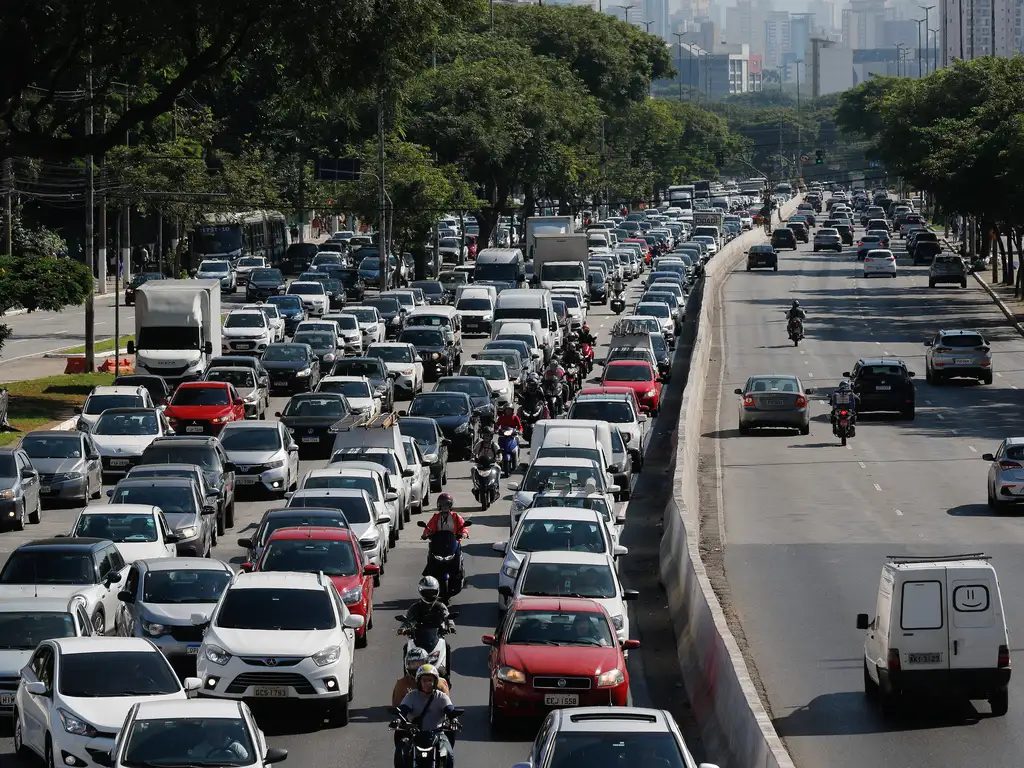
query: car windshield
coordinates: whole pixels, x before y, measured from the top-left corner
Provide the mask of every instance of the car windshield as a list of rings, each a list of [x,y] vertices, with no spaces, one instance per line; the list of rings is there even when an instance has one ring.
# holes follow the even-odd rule
[[[288,401],[282,415],[286,417],[311,417],[341,419],[346,415],[344,403],[340,398],[334,397],[313,396],[294,397]]]
[[[255,375],[252,369],[239,370],[227,369],[211,369],[206,373],[205,380],[209,381],[226,382],[232,384],[238,389],[252,389],[256,387]]]
[[[354,315],[348,314],[347,315],[337,316],[332,318],[341,330],[358,330],[358,320]]]
[[[224,328],[265,328],[267,324],[265,315],[261,312],[234,312],[228,315],[224,323]]]
[[[465,298],[460,299],[456,307],[457,310],[474,311],[490,311],[492,307],[490,300],[485,298]]]
[[[888,377],[902,378],[903,374],[903,370],[900,366],[890,365],[868,365],[862,367],[857,374],[859,378],[867,379],[890,378]]]
[[[605,564],[549,563],[530,563],[523,578],[520,590],[522,595],[535,596],[568,596],[603,599],[615,597],[617,593],[615,581],[610,568]]]
[[[230,404],[230,393],[226,387],[218,386],[211,386],[207,387],[178,387],[171,401],[171,406],[224,406]]]
[[[170,570],[158,570],[146,572],[143,584],[142,602],[149,604],[212,604],[217,602],[231,578],[231,573],[224,570],[212,570],[188,568]]]
[[[512,545],[512,549],[521,552],[551,551],[555,550],[600,553],[605,552],[604,538],[596,522],[577,520],[534,520],[526,519],[521,525],[518,533]]]
[[[358,570],[356,558],[351,542],[346,541],[302,539],[304,540],[281,540],[269,542],[258,568],[261,571],[277,571],[323,573],[328,576],[351,576],[356,574]]]
[[[332,629],[337,625],[329,596],[323,590],[271,588],[243,588],[230,590],[224,598],[214,622],[215,626],[233,629],[290,631],[307,631]]]
[[[168,662],[160,651],[155,649],[144,651],[111,651],[99,653],[61,653],[59,688],[61,695],[74,698],[156,696],[179,693],[182,689]],[[111,674],[111,670],[116,670],[118,674]]]
[[[288,293],[295,295],[325,295],[325,289],[321,283],[308,281],[300,283],[294,282],[289,286]]]
[[[664,319],[669,318],[671,314],[671,309],[667,304],[657,303],[642,303],[637,305],[636,310],[637,314],[651,316]]]
[[[575,731],[556,733],[548,768],[577,768],[584,765],[588,768],[619,768],[630,765],[643,766],[656,766],[660,768],[686,768],[687,764],[672,734],[664,732],[642,732],[589,730],[581,732]]]
[[[386,375],[382,370],[382,364],[377,358],[365,359],[350,359],[342,359],[335,363],[333,371],[333,376],[353,376],[373,378],[382,378]]]
[[[82,439],[79,435],[56,436],[28,434],[22,441],[21,448],[33,459],[57,458],[82,458]]]
[[[562,487],[583,488],[589,483],[603,490],[603,484],[599,479],[597,470],[592,466],[574,466],[540,465],[535,463],[530,468],[522,484],[521,490],[528,492],[538,492],[552,488]]]
[[[277,425],[269,425],[264,427],[227,428],[221,433],[220,440],[223,447],[226,451],[274,451],[281,448],[281,436]]]
[[[242,718],[197,718],[177,716],[165,719],[137,719],[133,721],[120,763],[128,768],[158,768],[162,766],[216,767],[251,766],[257,758],[246,724]]]
[[[93,429],[93,434],[107,436],[119,436],[156,435],[160,433],[156,413],[152,411],[142,411],[129,413],[115,412],[109,412],[102,414]]]
[[[153,514],[107,514],[92,513],[81,515],[73,532],[73,536],[107,539],[116,543],[148,543],[157,541],[157,527]]]
[[[319,495],[314,493],[309,495],[303,494],[293,496],[289,501],[288,507],[295,508],[310,507],[336,509],[342,512],[348,523],[370,523],[372,519],[370,507],[361,495]]]
[[[940,343],[944,346],[962,348],[983,346],[986,342],[980,335],[972,334],[960,334],[956,335],[951,335],[943,336]]]
[[[214,449],[203,446],[188,446],[176,445],[172,442],[151,444],[145,451],[143,455],[143,464],[195,464],[206,470],[219,470],[220,464],[218,454]]]
[[[612,381],[647,382],[653,380],[654,376],[649,366],[632,364],[617,364],[608,366],[605,371],[603,381]]]
[[[197,511],[191,482],[183,480],[178,482],[155,485],[144,483],[135,484],[124,481],[115,488],[110,499],[110,504],[139,504],[159,507],[168,519],[168,523],[174,528],[181,516],[194,516]]]
[[[278,345],[271,344],[265,351],[262,358],[264,361],[279,362],[299,362],[308,360],[308,354],[304,346],[294,344]]]
[[[391,315],[401,312],[402,307],[400,303],[396,298],[390,297],[381,297],[383,298],[368,299],[364,301],[365,305],[376,308],[381,315]]]
[[[443,346],[445,339],[444,333],[436,328],[426,327],[406,327],[399,336],[400,340],[404,343],[410,343],[419,346]]]
[[[117,394],[104,395],[103,393],[89,396],[83,408],[83,413],[89,415],[97,415],[110,408],[115,408],[136,407],[144,404],[142,399],[139,395]]]
[[[584,279],[584,273],[585,267],[583,263],[547,263],[541,265],[540,276],[541,280],[562,281],[580,281]]]
[[[276,269],[271,269],[259,268],[253,270],[250,274],[250,282],[284,283],[284,279],[280,270]],[[279,302],[273,302],[276,304]]]
[[[466,376],[479,377],[490,380],[502,380],[507,378],[504,364],[491,365],[479,363],[468,363],[463,365],[460,373]]]
[[[320,384],[318,391],[328,393],[336,393],[345,395],[348,398],[367,398],[371,397],[371,393],[368,383],[364,381],[325,381]]]
[[[602,420],[611,423],[629,423],[636,420],[629,404],[620,400],[578,400],[573,405],[570,412],[570,418],[588,420]]]
[[[433,422],[429,420],[413,419],[403,419],[399,421],[400,432],[404,436],[411,437],[421,444],[425,448],[432,448],[436,446],[438,440],[436,428]]]
[[[34,650],[42,640],[76,636],[76,628],[72,614],[62,612],[0,611],[0,650]]]
[[[506,643],[514,645],[574,645],[612,647],[614,642],[607,620],[600,612],[564,612],[529,610],[521,610],[515,612],[505,639]]]
[[[367,356],[376,357],[386,362],[407,363],[411,363],[413,360],[414,351],[408,347],[402,346],[382,346],[372,345],[366,352]]]
[[[798,383],[796,380],[790,377],[754,377],[748,380],[745,391],[754,393],[761,392],[785,392],[796,393],[800,391]]]
[[[268,303],[275,305],[283,313],[293,313],[291,314],[301,313],[303,309],[300,298],[293,296],[272,296],[267,299]]]
[[[509,334],[503,333],[495,338],[495,341],[517,341],[523,343],[528,349],[532,349],[538,346],[536,338],[532,335],[518,334]]]
[[[474,377],[461,377],[457,378],[443,380],[437,383],[434,390],[436,392],[462,392],[471,396],[482,397],[488,396],[489,390],[485,380]]]
[[[420,395],[414,398],[409,410],[410,415],[435,418],[465,415],[469,413],[471,407],[464,397],[456,396],[432,395],[428,396]]]
[[[365,323],[378,322],[378,313],[373,308],[367,307],[360,307],[346,307],[346,311],[356,317],[360,323]]]
[[[315,349],[335,347],[337,336],[328,332],[316,331],[301,331],[294,334],[293,339],[294,343],[301,343],[306,344]]]

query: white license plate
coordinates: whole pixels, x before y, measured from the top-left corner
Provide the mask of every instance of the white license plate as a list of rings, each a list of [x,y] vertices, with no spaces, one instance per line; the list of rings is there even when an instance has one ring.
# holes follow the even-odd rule
[[[46,494],[46,493],[50,493],[52,489],[51,486],[47,486],[43,485],[45,486],[40,486],[40,492]]]
[[[257,686],[253,688],[253,696],[261,698],[286,698],[288,695],[288,691],[287,687]]]
[[[961,365],[970,365],[974,362],[970,359],[954,359],[954,364]]]
[[[237,343],[236,345],[238,349],[243,349],[247,350],[252,348],[254,344],[250,343]]]
[[[875,387],[876,391],[891,391],[891,386],[877,386]]]
[[[15,700],[15,692],[6,692],[1,694],[0,695],[0,707],[11,708],[14,706]]]
[[[762,404],[766,407],[771,407],[775,408],[782,407],[785,403],[785,401],[781,399],[767,399],[762,401]]]
[[[235,482],[239,485],[249,485],[256,484],[259,480],[259,476],[242,476],[236,475]]]
[[[305,436],[301,438],[301,442],[306,443],[319,443],[321,439],[317,436]]]
[[[193,656],[197,656],[199,652],[200,646],[190,646],[186,648],[186,655]]]
[[[202,433],[204,430],[203,426],[199,425],[189,425],[191,426],[186,426],[185,431],[187,433]]]
[[[544,694],[544,704],[547,706],[579,706],[579,694]]]
[[[909,664],[930,664],[941,663],[942,659],[942,653],[911,653],[907,655]]]
[[[130,463],[128,459],[117,459],[115,458],[110,460],[110,466],[126,466]]]
[[[283,387],[288,385],[288,381],[286,380],[274,380],[273,383],[274,386],[278,386]]]

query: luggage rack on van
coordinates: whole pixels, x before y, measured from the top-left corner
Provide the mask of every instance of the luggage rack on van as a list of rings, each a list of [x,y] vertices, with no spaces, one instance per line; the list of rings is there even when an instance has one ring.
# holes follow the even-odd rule
[[[337,429],[332,428],[332,431],[339,432],[346,432],[355,429],[391,429],[398,424],[398,415],[392,412],[379,415],[370,420],[353,423],[343,426],[338,426]]]
[[[909,555],[886,555],[887,559],[895,564],[906,563],[951,562],[966,560],[991,560],[991,556],[980,553],[968,553],[948,555],[931,556],[923,555],[919,556]]]

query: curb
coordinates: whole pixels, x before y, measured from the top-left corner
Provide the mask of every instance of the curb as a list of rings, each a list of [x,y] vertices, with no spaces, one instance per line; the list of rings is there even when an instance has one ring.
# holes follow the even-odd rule
[[[995,292],[989,284],[980,277],[977,272],[972,272],[972,276],[977,281],[993,300],[1009,321],[1010,323],[1021,336],[1024,336],[1024,324],[1017,321],[1016,316],[999,296]]]
[[[52,352],[52,353],[43,353],[42,358],[47,359],[62,359],[83,357],[85,352],[77,353],[72,353]],[[115,355],[115,349],[102,352],[95,352],[93,357],[98,358]],[[129,355],[125,349],[120,349],[116,353],[122,357]]]

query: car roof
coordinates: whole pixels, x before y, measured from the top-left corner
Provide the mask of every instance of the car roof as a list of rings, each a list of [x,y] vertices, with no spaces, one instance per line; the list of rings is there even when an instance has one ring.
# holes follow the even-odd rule
[[[267,540],[267,544],[276,540],[321,540],[350,541],[354,538],[349,528],[318,526],[303,526],[301,527],[289,527],[276,529]]]
[[[63,655],[77,654],[113,652],[160,652],[150,641],[143,638],[133,637],[103,636],[88,636],[86,637],[76,637],[56,638],[51,640],[60,650]]]
[[[613,732],[627,730],[632,733],[644,732],[651,733],[674,732],[671,722],[671,715],[663,710],[634,707],[578,707],[569,709],[555,710],[559,722],[557,729],[561,732]]]
[[[243,589],[277,588],[319,591],[324,589],[317,574],[296,572],[277,571],[271,572],[238,573],[234,581],[229,587],[230,590]]]
[[[344,488],[306,488],[294,492],[290,499],[301,498],[306,498],[314,496],[319,497],[368,497],[367,493],[364,489]]]
[[[167,487],[178,486],[184,483],[193,483],[193,480],[187,477],[137,477],[133,478],[124,478],[118,482],[116,488],[122,485],[133,486],[162,487]]]
[[[96,385],[89,394],[111,394],[130,395],[139,394],[140,390],[145,388],[140,385]]]
[[[232,428],[230,430],[251,429],[278,429],[278,423],[271,421],[241,420],[226,423],[224,429]]]
[[[157,444],[170,444],[186,446],[206,447],[215,445],[219,442],[217,438],[213,436],[188,436],[174,435],[172,436],[162,436],[154,439],[150,445]]]
[[[585,598],[561,597],[544,597],[529,596],[516,598],[509,610],[568,611],[606,613],[604,608],[596,600]]]
[[[190,389],[213,388],[228,389],[231,385],[227,382],[199,381],[189,381],[180,383],[179,388]]]
[[[225,719],[244,719],[240,701],[225,699],[213,699],[209,698],[199,699],[194,698],[182,700],[148,700],[139,702],[135,711],[134,720],[192,718]]]
[[[968,329],[941,329],[938,333],[944,336],[955,336],[976,335],[981,336],[982,332]]]
[[[141,565],[145,570],[152,571],[192,570],[215,571],[223,571],[233,575],[233,571],[228,564],[218,559],[212,558],[186,557],[170,557],[168,558],[159,558],[145,559],[136,561],[136,565]]]
[[[566,457],[541,457],[532,462],[531,467],[541,466],[542,467],[552,466],[557,467],[596,467],[596,462],[590,459]]]
[[[603,515],[599,511],[589,508],[555,506],[530,507],[524,510],[517,525],[527,519],[554,520],[571,520],[590,521],[596,519],[603,519]]]
[[[877,358],[862,358],[858,360],[858,364],[862,366],[873,365],[896,365],[906,367],[906,363],[902,359],[879,357]]]
[[[81,440],[85,433],[74,431],[52,430],[34,430],[24,434],[23,439],[28,436],[63,437],[73,437]],[[16,448],[8,448],[4,452],[12,452]],[[141,409],[144,410],[152,410],[150,409]]]
[[[528,553],[530,563],[545,564],[575,564],[612,565],[611,555],[604,553],[598,553],[575,551],[557,550],[555,551],[539,551]]]
[[[18,546],[16,551],[33,550],[51,550],[55,551],[68,550],[93,551],[109,544],[109,540],[89,537],[65,537],[59,538],[55,537],[30,541]]]
[[[92,505],[84,508],[80,514],[83,516],[105,514],[134,515],[146,515],[150,516],[160,509],[157,506],[145,504],[102,504],[98,505]],[[177,480],[179,478],[169,478]],[[186,478],[181,478],[188,482]]]

